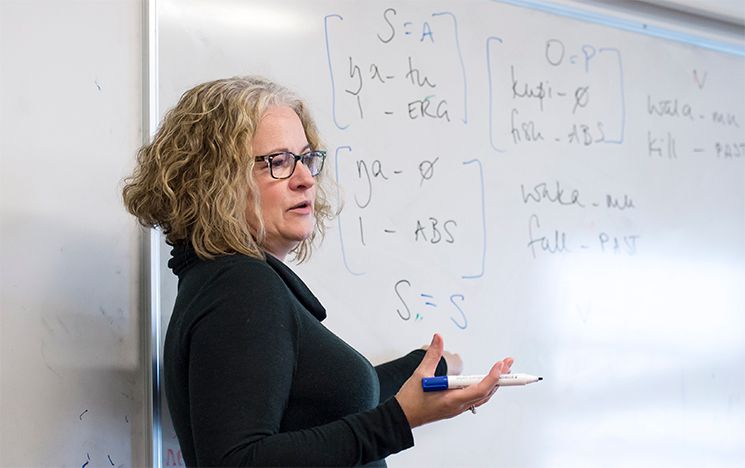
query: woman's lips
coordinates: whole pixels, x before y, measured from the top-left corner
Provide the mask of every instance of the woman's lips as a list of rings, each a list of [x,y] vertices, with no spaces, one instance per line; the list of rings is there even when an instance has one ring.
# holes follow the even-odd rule
[[[312,212],[312,204],[307,201],[305,201],[291,207],[288,211],[300,214],[308,214]]]

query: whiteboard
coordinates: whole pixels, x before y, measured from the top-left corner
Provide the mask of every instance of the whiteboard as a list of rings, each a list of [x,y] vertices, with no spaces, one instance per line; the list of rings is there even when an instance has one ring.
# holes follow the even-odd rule
[[[72,0],[1,1],[0,6],[0,277],[0,467],[139,467],[148,465],[148,419],[141,317],[147,318],[141,304],[139,240],[143,232],[121,202],[121,180],[133,169],[135,152],[142,142],[142,1],[84,2]]]
[[[285,84],[308,99],[329,148],[329,165],[346,206],[310,263],[294,267],[329,310],[327,326],[375,362],[393,358],[427,342],[436,330],[444,335],[446,347],[464,356],[466,373],[485,373],[494,360],[513,355],[517,371],[544,375],[542,384],[501,390],[484,410],[414,430],[416,447],[387,459],[391,466],[513,466],[518,467],[637,466],[738,466],[745,457],[745,66],[741,37],[733,43],[708,40],[693,28],[655,36],[643,33],[646,27],[613,27],[613,18],[537,2],[252,2],[163,0],[158,7],[158,112],[162,115],[188,87],[207,80],[240,74],[261,74]],[[168,270],[166,249],[162,259],[162,320],[165,327],[175,294],[175,279]],[[165,420],[163,464],[179,465],[177,441]]]

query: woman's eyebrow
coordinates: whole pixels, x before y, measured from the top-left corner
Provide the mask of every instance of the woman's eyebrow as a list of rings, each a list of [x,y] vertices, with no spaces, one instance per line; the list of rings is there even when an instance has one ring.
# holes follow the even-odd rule
[[[291,152],[288,147],[278,147],[270,151],[263,153],[265,155],[271,155],[279,153],[287,152]],[[300,151],[298,154],[302,154],[311,149],[311,144],[307,143]]]

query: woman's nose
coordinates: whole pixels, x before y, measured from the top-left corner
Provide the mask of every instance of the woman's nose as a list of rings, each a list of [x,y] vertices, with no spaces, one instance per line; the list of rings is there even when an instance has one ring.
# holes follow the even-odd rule
[[[300,188],[308,188],[312,187],[315,183],[314,177],[312,176],[309,168],[304,164],[300,160],[296,164],[295,170],[293,174],[290,178],[290,184],[291,188],[295,189]]]

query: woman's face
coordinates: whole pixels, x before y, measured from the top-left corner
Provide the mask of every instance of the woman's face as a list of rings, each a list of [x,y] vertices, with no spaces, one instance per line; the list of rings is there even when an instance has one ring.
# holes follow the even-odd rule
[[[315,181],[304,164],[298,162],[292,175],[286,179],[272,179],[267,163],[259,160],[254,167],[254,173],[258,186],[261,210],[266,231],[265,249],[281,260],[302,241],[311,236],[315,226],[315,219],[313,211],[316,192]],[[268,109],[260,120],[253,139],[253,155],[260,156],[286,151],[299,155],[311,150],[299,116],[289,106],[273,106]],[[256,227],[255,216],[250,209],[254,201],[250,200],[247,217],[250,226]]]

